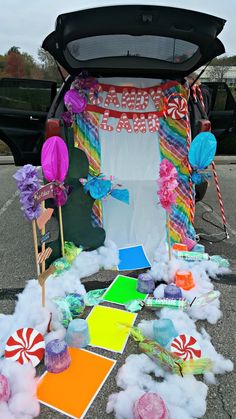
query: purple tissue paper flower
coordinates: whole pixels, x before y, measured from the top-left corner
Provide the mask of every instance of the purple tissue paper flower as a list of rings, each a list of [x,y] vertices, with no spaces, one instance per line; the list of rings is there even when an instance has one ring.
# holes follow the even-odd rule
[[[33,199],[34,194],[40,187],[39,178],[37,168],[29,164],[27,164],[17,171],[13,177],[17,181],[17,186],[20,192],[20,202],[23,206],[21,208],[24,214],[25,218],[31,221],[37,218],[40,214],[41,208],[40,210],[40,205],[34,205],[34,197]]]

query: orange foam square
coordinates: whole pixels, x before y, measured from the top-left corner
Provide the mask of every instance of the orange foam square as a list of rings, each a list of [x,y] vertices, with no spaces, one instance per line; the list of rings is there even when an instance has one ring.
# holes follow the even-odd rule
[[[110,373],[116,362],[113,360],[82,349],[73,348],[69,348],[72,361],[70,367],[64,372],[57,374],[47,372],[42,376],[38,385],[37,395],[40,402],[52,408],[73,418],[83,418],[106,379]]]

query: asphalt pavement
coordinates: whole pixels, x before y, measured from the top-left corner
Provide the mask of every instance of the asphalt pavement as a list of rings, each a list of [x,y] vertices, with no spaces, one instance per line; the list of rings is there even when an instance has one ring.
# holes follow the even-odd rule
[[[214,181],[212,180],[203,202],[197,204],[195,224],[197,231],[202,236],[202,241],[210,255],[217,254],[229,259],[233,270],[232,275],[219,279],[214,286],[221,291],[221,308],[223,312],[223,318],[215,325],[210,325],[206,322],[197,322],[198,329],[204,326],[211,336],[216,350],[226,357],[235,362],[235,340],[236,320],[235,316],[236,274],[236,200],[235,196],[236,164],[230,164],[217,164],[218,176],[225,208],[229,238],[226,240],[222,227],[220,208],[218,203]],[[12,176],[17,169],[12,165],[0,165],[0,183],[1,187],[0,202],[0,313],[11,314],[14,310],[16,294],[25,286],[27,280],[34,277],[35,271],[31,224],[24,220],[21,213],[15,182]],[[203,419],[236,419],[235,372],[217,377],[219,384],[209,386],[207,406],[207,411]],[[118,361],[116,365],[85,417],[87,419],[108,419],[114,416],[106,413],[106,405],[109,394],[119,391],[115,379],[118,370],[130,353],[138,353],[137,344],[129,339],[125,350],[122,355],[103,350],[93,350]],[[82,281],[87,285],[93,281],[111,281],[117,274],[113,271],[102,271]],[[62,415],[43,405],[41,409],[40,419],[60,419]],[[154,314],[144,312],[138,315],[138,322],[144,317],[152,319]]]

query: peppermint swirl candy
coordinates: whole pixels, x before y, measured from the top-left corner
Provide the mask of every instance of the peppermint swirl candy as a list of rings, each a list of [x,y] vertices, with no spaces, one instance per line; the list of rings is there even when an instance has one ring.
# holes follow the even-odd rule
[[[23,328],[17,330],[7,341],[5,349],[5,357],[13,361],[17,361],[21,364],[31,362],[34,367],[38,365],[43,358],[45,350],[45,344],[44,339],[41,333],[36,330],[32,328]]]
[[[171,351],[175,354],[180,358],[186,361],[187,360],[196,359],[201,357],[201,350],[199,345],[195,338],[189,335],[186,334],[182,334],[173,339],[171,343]]]
[[[173,119],[178,120],[183,118],[187,114],[188,110],[187,102],[185,98],[182,96],[178,95],[174,95],[168,99],[167,108],[166,113],[167,111],[167,116],[171,117]]]

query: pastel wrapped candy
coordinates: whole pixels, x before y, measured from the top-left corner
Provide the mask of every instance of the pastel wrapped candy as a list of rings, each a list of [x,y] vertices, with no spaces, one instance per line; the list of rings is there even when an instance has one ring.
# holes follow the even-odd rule
[[[69,308],[69,305],[65,299],[66,298],[57,297],[59,298],[55,298],[52,300],[56,305],[58,310],[59,318],[60,323],[66,328],[67,328],[69,324],[72,320],[72,315]]]
[[[84,301],[86,306],[94,306],[99,304],[103,299],[103,295],[107,289],[108,288],[103,288],[105,289],[100,289],[92,290],[87,292],[84,297]]]
[[[140,329],[136,327],[132,327],[130,330],[132,336],[135,340],[139,342],[139,346],[140,350],[144,353],[151,359],[155,362],[159,364],[162,368],[168,371],[182,376],[185,374],[193,374],[195,375],[202,374],[212,369],[212,364],[211,360],[205,358],[201,358],[197,360],[182,361],[178,356],[164,348],[156,342],[152,340],[145,337]]]
[[[77,256],[81,253],[83,249],[80,247],[75,246],[73,242],[71,242],[65,241],[64,247],[65,253],[65,257],[70,265],[76,257]]]
[[[212,290],[214,291],[211,291],[202,295],[202,296],[195,298],[191,304],[191,306],[196,307],[200,307],[205,305],[213,301],[220,296],[220,292],[216,290]]]
[[[192,262],[199,261],[205,261],[210,259],[209,255],[207,253],[188,251],[180,251],[176,252],[176,257],[179,259],[181,259]]]
[[[189,304],[187,300],[183,298],[179,299],[159,298],[155,298],[149,297],[151,298],[147,298],[144,302],[145,307],[149,309],[154,310],[165,308],[169,308],[179,310],[187,311],[189,307]]]
[[[156,342],[152,340],[145,337],[139,328],[135,327],[131,327],[131,334],[134,339],[139,342],[139,346],[140,350],[153,360],[153,361],[158,363],[161,367],[169,372],[182,375],[182,370],[184,361],[164,348]]]
[[[73,319],[76,318],[82,314],[84,310],[85,306],[84,300],[83,296],[77,293],[71,293],[73,294],[68,294],[65,298],[66,303],[67,303]]]
[[[70,264],[65,257],[61,257],[61,258],[55,260],[52,264],[56,269],[54,273],[54,276],[56,276],[63,272],[65,270],[66,270],[70,269],[71,265]]]

